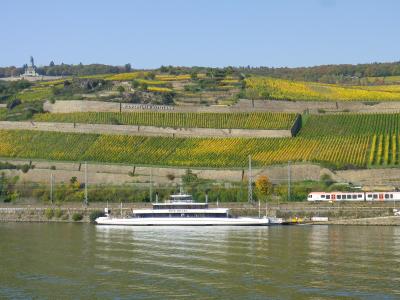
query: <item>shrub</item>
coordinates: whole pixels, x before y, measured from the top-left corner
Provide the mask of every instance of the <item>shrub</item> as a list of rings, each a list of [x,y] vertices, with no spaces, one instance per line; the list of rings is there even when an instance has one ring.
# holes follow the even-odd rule
[[[83,219],[83,215],[80,213],[74,213],[72,216],[73,221],[78,222],[76,221],[81,221]]]
[[[20,99],[12,99],[14,100],[10,100],[7,104],[7,107],[10,111],[11,110],[22,103]]]
[[[60,218],[63,214],[63,211],[59,208],[56,209],[54,214],[56,218]]]
[[[46,208],[45,213],[46,218],[48,219],[52,219],[54,216],[54,210],[51,208]]]
[[[20,168],[23,173],[27,173],[29,171],[30,167],[30,166],[31,165],[25,164],[20,167]]]
[[[104,216],[104,212],[100,211],[94,211],[90,213],[89,218],[91,223],[95,223],[95,221],[98,217],[102,217]]]

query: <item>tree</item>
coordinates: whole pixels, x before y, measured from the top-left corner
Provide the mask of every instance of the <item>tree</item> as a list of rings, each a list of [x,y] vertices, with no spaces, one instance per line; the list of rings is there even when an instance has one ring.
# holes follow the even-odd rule
[[[140,86],[140,82],[136,80],[133,80],[131,83],[132,87],[134,88],[138,88]]]
[[[118,85],[117,90],[121,96],[125,91],[125,88],[123,86],[119,86]]]
[[[125,72],[131,72],[132,68],[130,63],[126,63],[128,64],[125,64],[124,69],[125,67]]]
[[[192,72],[191,75],[191,80],[197,80],[198,76],[196,72]]]
[[[198,178],[197,174],[193,173],[192,170],[188,169],[187,169],[185,173],[186,174],[182,176],[182,180],[183,184],[188,185],[189,185],[193,184],[197,182]]]
[[[257,192],[261,197],[264,196],[266,200],[267,198],[272,192],[272,184],[268,177],[264,175],[259,177],[258,178],[255,183]]]
[[[49,67],[54,67],[55,65],[54,61],[52,60],[49,65]]]
[[[262,198],[265,198],[266,208],[266,215],[268,215],[268,213],[267,204],[269,195],[272,193],[272,184],[268,177],[264,175],[258,177],[255,183],[256,188],[256,192],[259,200],[259,217],[261,216],[260,211],[260,203]]]

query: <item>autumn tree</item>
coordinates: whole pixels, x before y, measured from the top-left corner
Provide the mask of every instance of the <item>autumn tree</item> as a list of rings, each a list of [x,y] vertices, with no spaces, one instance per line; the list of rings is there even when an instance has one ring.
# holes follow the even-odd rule
[[[267,198],[272,192],[272,184],[270,180],[267,176],[263,175],[257,178],[256,183],[255,182],[257,192],[259,196]]]

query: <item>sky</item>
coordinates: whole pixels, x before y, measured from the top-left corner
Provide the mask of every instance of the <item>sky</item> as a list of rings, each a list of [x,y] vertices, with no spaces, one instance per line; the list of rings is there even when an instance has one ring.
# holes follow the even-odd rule
[[[400,1],[396,0],[208,0],[115,0],[111,1],[93,0],[0,0],[0,66],[21,65],[29,62],[29,56],[33,56],[37,65],[48,65],[52,60],[57,64],[100,63],[116,65],[131,63],[134,68],[156,68],[162,65],[187,66],[248,66],[291,67],[329,64],[387,62],[400,60]]]

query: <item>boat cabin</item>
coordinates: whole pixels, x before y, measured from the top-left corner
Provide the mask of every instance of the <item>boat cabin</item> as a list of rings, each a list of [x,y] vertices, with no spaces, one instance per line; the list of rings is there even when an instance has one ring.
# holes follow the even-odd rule
[[[207,203],[202,203],[194,201],[191,195],[185,194],[178,194],[176,195],[171,195],[170,199],[162,203],[152,203],[152,209],[147,209],[133,210],[133,217],[140,218],[150,218],[148,217],[157,218],[175,218],[179,217],[196,218],[204,217],[213,218],[223,217],[224,218],[229,217],[229,209],[225,208],[209,208]]]

